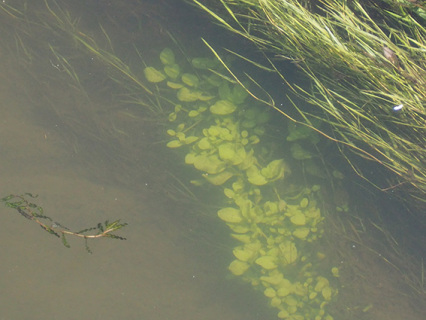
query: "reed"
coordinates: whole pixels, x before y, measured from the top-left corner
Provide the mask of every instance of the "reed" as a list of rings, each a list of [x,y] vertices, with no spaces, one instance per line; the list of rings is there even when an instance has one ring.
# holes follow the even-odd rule
[[[220,0],[223,9],[212,9],[199,1],[193,0],[195,4],[208,13],[227,29],[251,41],[263,52],[268,63],[263,68],[277,73],[294,94],[315,106],[308,111],[294,104],[292,109],[297,111],[298,117],[292,116],[285,110],[278,108],[272,99],[262,99],[265,103],[290,119],[311,127],[339,144],[341,152],[358,174],[367,180],[367,176],[347,150],[351,150],[361,157],[378,163],[393,173],[393,178],[385,185],[376,185],[380,189],[386,191],[404,186],[408,187],[413,197],[424,204],[426,191],[426,27],[426,7],[424,1],[345,1],[337,0],[319,1],[229,0]],[[309,89],[298,85],[278,70],[278,65],[284,60],[292,62],[311,81]],[[312,125],[315,118],[332,129],[326,131]],[[373,185],[380,182],[369,180]]]

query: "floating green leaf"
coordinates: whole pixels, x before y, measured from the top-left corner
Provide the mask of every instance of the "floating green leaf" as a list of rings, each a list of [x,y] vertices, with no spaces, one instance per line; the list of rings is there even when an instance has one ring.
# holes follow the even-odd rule
[[[252,244],[248,244],[234,248],[233,253],[236,258],[242,261],[249,261],[253,259],[257,254],[260,248],[260,244],[256,243],[250,243]]]
[[[230,266],[228,267],[231,272],[235,275],[237,276],[241,276],[243,274],[249,269],[250,265],[246,262],[238,260],[233,260],[235,261],[231,262]]]
[[[297,214],[291,217],[290,219],[293,224],[300,226],[302,226],[306,224],[306,218],[304,214],[302,213],[297,213]]]
[[[218,214],[219,218],[226,222],[231,223],[239,223],[243,221],[240,210],[235,208],[229,207],[225,207],[227,208],[220,209],[218,212]]]
[[[180,68],[178,64],[170,64],[172,65],[167,65],[164,67],[164,71],[166,75],[173,79],[177,79],[180,73]]]
[[[188,112],[188,116],[191,118],[195,117],[199,115],[199,112],[196,110],[192,110]]]
[[[308,206],[309,202],[308,198],[303,198],[300,203],[301,204],[299,204],[301,208],[306,208]]]
[[[297,238],[304,240],[308,236],[310,232],[309,228],[298,228],[293,232],[293,236],[295,236]]]
[[[217,115],[227,115],[232,113],[236,110],[237,106],[231,102],[227,100],[220,100],[210,107],[210,112]]]
[[[209,138],[205,137],[200,140],[199,141],[197,145],[201,150],[207,150],[212,148],[212,146],[210,142]]]
[[[166,75],[160,71],[159,71],[153,67],[148,67],[144,69],[144,73],[146,78],[149,82],[156,83],[161,82],[166,79]]]
[[[186,137],[184,141],[186,145],[187,144],[190,144],[198,140],[198,137],[196,136],[189,136],[187,137]]]
[[[198,156],[197,156],[194,161],[194,167],[199,170],[203,172],[205,172],[209,174],[216,174],[224,170],[226,166],[224,162],[219,159],[217,155],[209,155],[203,154]]]
[[[277,160],[274,160],[269,163],[266,167],[261,170],[261,173],[266,179],[271,180],[276,180],[283,177],[284,175],[284,161],[281,159]]]
[[[166,48],[162,50],[160,54],[160,58],[161,62],[165,65],[170,65],[175,64],[175,56],[173,52],[170,48]]]
[[[176,148],[181,146],[184,144],[181,141],[177,140],[174,140],[170,141],[167,143],[167,147],[172,148]]]
[[[233,177],[233,173],[232,173],[228,171],[224,171],[217,174],[211,175],[213,174],[203,175],[204,178],[214,185],[221,185],[227,181],[232,177]]]
[[[228,161],[235,165],[241,164],[244,160],[246,156],[246,152],[244,147],[240,144],[236,144],[231,142],[221,144],[218,148],[219,156],[222,160]]]
[[[286,241],[279,244],[279,249],[280,249],[284,264],[290,264],[296,261],[298,256],[298,252],[296,247],[294,243],[290,241]]]
[[[199,91],[193,90],[186,87],[182,87],[182,88],[178,90],[177,95],[178,100],[184,102],[192,102],[198,100],[201,94]]]
[[[197,76],[193,74],[185,73],[182,76],[182,82],[191,87],[197,87],[199,84],[199,80]]]
[[[264,185],[268,183],[268,180],[261,174],[259,169],[254,165],[251,165],[246,171],[246,173],[248,180],[251,184],[259,186]]]
[[[265,255],[255,260],[255,263],[259,265],[265,269],[269,270],[277,268],[276,259],[275,257],[267,255]]]

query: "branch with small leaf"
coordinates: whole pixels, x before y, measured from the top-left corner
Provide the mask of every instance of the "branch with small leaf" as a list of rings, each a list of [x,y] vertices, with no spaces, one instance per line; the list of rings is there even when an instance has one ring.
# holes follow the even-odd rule
[[[112,222],[106,221],[103,223],[99,223],[94,227],[87,228],[77,232],[69,231],[71,230],[58,222],[54,221],[49,217],[44,214],[43,208],[30,201],[38,196],[30,193],[24,193],[26,194],[19,195],[11,194],[1,199],[2,202],[8,207],[16,210],[24,217],[35,222],[40,225],[40,227],[49,233],[61,239],[63,244],[68,248],[71,248],[66,238],[67,235],[83,238],[85,242],[85,247],[88,252],[92,253],[88,245],[88,239],[92,239],[105,237],[122,240],[126,240],[127,239],[112,233],[126,226],[128,223],[120,223],[120,220],[116,220]]]

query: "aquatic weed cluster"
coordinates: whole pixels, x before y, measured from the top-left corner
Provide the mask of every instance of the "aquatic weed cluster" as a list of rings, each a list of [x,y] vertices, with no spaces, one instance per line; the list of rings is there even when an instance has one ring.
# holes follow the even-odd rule
[[[169,113],[169,128],[167,132],[171,139],[166,146],[170,148],[181,148],[185,154],[185,163],[194,167],[201,173],[201,180],[191,181],[198,186],[208,182],[223,189],[225,206],[217,212],[219,218],[225,222],[231,230],[231,235],[237,242],[233,251],[235,259],[229,264],[229,270],[263,292],[270,300],[270,305],[278,310],[278,318],[289,319],[333,319],[324,308],[338,292],[330,283],[329,276],[338,276],[338,268],[331,268],[325,276],[318,270],[318,264],[324,257],[324,253],[311,251],[312,244],[323,235],[323,218],[317,202],[319,186],[300,187],[297,193],[290,196],[275,183],[285,178],[288,168],[284,159],[268,159],[268,152],[260,141],[270,114],[250,100],[246,89],[226,76],[218,60],[207,58],[192,58],[192,73],[185,73],[178,63],[172,50],[167,48],[160,52],[161,68],[149,66],[144,70],[147,80],[158,85],[161,92],[168,89],[175,92],[174,110]],[[301,159],[311,156],[301,148],[292,153],[294,158]],[[303,136],[303,132],[292,130],[291,139],[297,140],[296,136]]]

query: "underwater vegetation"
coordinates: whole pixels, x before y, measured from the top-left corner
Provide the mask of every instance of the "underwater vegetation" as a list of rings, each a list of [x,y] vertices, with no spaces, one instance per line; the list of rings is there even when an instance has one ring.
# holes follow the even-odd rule
[[[264,56],[253,62],[244,53],[234,52],[236,56],[277,74],[294,94],[308,102],[313,108],[304,109],[294,104],[294,112],[300,116],[293,119],[315,128],[311,121],[317,120],[331,127],[330,131],[319,129],[322,134],[339,145],[340,151],[358,175],[382,191],[401,191],[401,200],[414,207],[414,202],[424,211],[426,188],[425,151],[426,139],[426,6],[424,1],[392,0],[352,1],[332,0],[328,1],[290,0],[286,1],[264,0],[222,0],[209,3],[193,0],[194,4],[207,13],[221,26],[253,44]],[[297,85],[280,67],[287,62],[293,64],[310,84],[306,86]],[[362,158],[386,168],[388,178],[381,181],[369,175]],[[292,113],[280,108],[272,100],[263,102],[280,112],[285,117],[293,117]]]
[[[328,136],[339,143],[340,150],[357,172],[358,166],[348,150],[355,150],[356,153],[371,160],[368,155],[393,166],[398,177],[389,180],[391,190],[411,184],[420,191],[424,138],[420,95],[411,80],[399,88],[410,88],[413,100],[405,93],[394,101],[389,95],[378,99],[377,91],[366,91],[354,81],[377,80],[389,91],[397,86],[389,85],[388,80],[400,79],[408,69],[404,46],[386,45],[386,51],[383,43],[363,42],[355,37],[342,47],[345,38],[338,26],[310,24],[316,28],[305,30],[309,35],[319,30],[312,55],[298,48],[293,54],[284,54],[288,48],[276,47],[280,54],[272,55],[271,65],[265,68],[277,73],[275,68],[283,60],[289,60],[303,71],[314,71],[312,61],[321,67],[319,75],[326,75],[325,82],[317,76],[313,80],[311,88],[296,87],[284,74],[279,74],[298,95],[306,97],[316,107],[304,109],[305,105],[294,103],[292,116],[297,115],[286,124],[286,133],[270,131],[271,114],[291,110],[291,104],[280,110],[272,100],[262,101],[254,94],[260,91],[269,94],[249,75],[248,81],[242,81],[232,72],[232,63],[226,58],[222,59],[211,47],[217,58],[180,59],[171,49],[161,51],[158,63],[146,64],[143,57],[148,54],[143,48],[147,42],[135,44],[135,61],[116,49],[123,45],[119,38],[115,44],[114,31],[108,29],[108,23],[99,24],[96,31],[82,28],[63,2],[45,1],[45,5],[35,17],[27,17],[27,11],[14,11],[9,4],[0,4],[2,16],[21,26],[24,32],[15,32],[21,54],[39,62],[37,51],[25,51],[31,47],[26,44],[35,29],[46,35],[46,41],[36,41],[61,70],[60,75],[78,91],[90,90],[76,67],[82,59],[96,62],[96,69],[120,88],[113,92],[119,98],[117,109],[125,110],[137,129],[114,126],[115,113],[99,108],[100,112],[88,112],[87,118],[80,115],[93,110],[86,102],[79,111],[78,118],[97,119],[101,115],[109,114],[105,129],[95,139],[111,144],[111,135],[126,139],[133,150],[147,122],[139,116],[152,116],[149,128],[163,131],[170,152],[180,157],[199,176],[190,182],[208,189],[216,188],[224,199],[216,204],[218,222],[227,225],[233,246],[230,250],[234,257],[229,261],[229,272],[236,278],[247,282],[261,293],[282,319],[358,319],[387,308],[393,302],[386,298],[388,304],[378,307],[376,301],[382,297],[371,266],[360,258],[361,248],[372,256],[376,265],[378,255],[387,269],[394,268],[397,272],[392,276],[384,272],[382,279],[403,277],[417,291],[413,299],[401,292],[408,299],[414,300],[424,294],[424,275],[423,261],[419,273],[407,251],[394,240],[382,220],[374,220],[372,210],[349,207],[339,192],[346,186],[339,180],[333,187],[334,198],[328,203],[324,195],[328,189],[321,182],[343,178],[339,171],[327,172],[320,166],[324,158],[315,153],[323,146],[316,144],[332,127],[332,135]],[[16,212],[39,224],[46,231],[59,237],[77,236],[85,240],[102,237],[102,233],[109,230],[110,222],[75,233],[48,219],[29,196],[5,199]],[[231,4],[244,3],[252,9],[247,12],[255,15],[245,36],[253,35],[255,28],[269,32],[271,27],[278,26],[254,10],[262,2],[264,10],[286,5],[306,15],[308,6],[291,6],[292,1],[217,1],[220,6],[229,5],[225,13],[233,13],[235,19],[244,18]],[[367,242],[371,228],[385,236],[394,259]],[[341,65],[338,59],[319,51],[333,52],[332,47],[322,45],[319,40],[329,40],[345,58],[352,57],[349,49],[357,49],[361,53]],[[324,180],[295,185],[299,167],[304,173]],[[413,57],[422,57],[423,50],[422,30],[418,25],[418,48],[411,52]],[[286,20],[286,26],[300,27],[300,17],[292,16]],[[379,152],[355,149],[370,140]],[[342,101],[349,83],[359,91]],[[331,266],[334,250],[338,259],[348,261],[346,265]],[[358,294],[373,286],[380,298],[375,300],[370,294]],[[73,130],[86,136],[92,132],[70,123]],[[338,214],[330,215],[326,207],[337,205]],[[364,67],[370,60],[380,67],[366,67],[363,70],[357,62],[359,60]],[[374,58],[361,52],[361,49],[374,49]],[[346,244],[356,244],[358,252],[347,250]],[[397,152],[402,162],[391,162]],[[305,20],[310,23],[317,20],[309,14]],[[359,101],[370,92],[371,101]],[[171,37],[177,46],[186,51],[179,41]],[[328,240],[327,256],[322,252]],[[147,166],[138,158],[139,168]],[[299,59],[295,53],[300,53],[307,60]],[[284,18],[280,15],[267,15],[271,18]],[[424,85],[422,76],[416,85]],[[377,39],[378,29],[370,40]],[[64,123],[70,120],[59,114]],[[156,143],[158,135],[149,138]],[[333,20],[330,18],[321,21],[322,24]],[[119,225],[119,220],[112,223],[112,227]],[[341,69],[350,65],[354,70]],[[400,20],[408,23],[412,17]],[[420,76],[424,68],[416,69]],[[22,209],[29,207],[33,214]],[[349,13],[340,18],[349,19]],[[388,152],[389,146],[398,146]],[[340,279],[343,285],[337,289]],[[349,316],[338,316],[339,312]],[[413,153],[406,153],[412,147]],[[339,203],[332,202],[338,197]],[[392,289],[404,287],[396,285]]]
[[[74,236],[84,239],[86,251],[91,254],[92,252],[88,244],[88,239],[105,238],[109,238],[123,240],[127,239],[112,233],[126,226],[128,223],[122,223],[118,220],[112,222],[106,221],[103,223],[99,223],[94,227],[88,228],[75,232],[58,222],[53,220],[49,216],[45,215],[43,208],[30,200],[38,197],[30,193],[24,193],[26,194],[18,195],[12,194],[0,199],[4,203],[6,207],[14,209],[24,217],[37,223],[42,229],[58,238],[61,238],[64,247],[71,248],[65,236]]]
[[[338,268],[331,268],[323,275],[316,266],[325,256],[320,252],[313,252],[312,246],[323,234],[323,217],[317,203],[319,186],[301,187],[297,195],[287,196],[275,182],[286,178],[288,167],[283,159],[268,159],[269,153],[262,144],[261,138],[264,132],[270,114],[249,97],[247,90],[235,81],[225,76],[220,62],[213,58],[195,58],[191,60],[193,70],[186,72],[177,62],[173,51],[167,47],[160,54],[161,67],[147,66],[144,71],[147,81],[175,91],[175,105],[168,117],[169,123],[167,133],[170,137],[168,148],[181,148],[184,153],[185,163],[193,167],[201,173],[200,179],[191,182],[197,185],[212,184],[222,189],[226,205],[217,212],[218,217],[227,224],[236,243],[233,252],[235,258],[229,265],[230,272],[248,282],[267,297],[271,306],[278,309],[278,317],[284,319],[334,319],[326,312],[326,306],[338,292],[329,279],[338,276]],[[296,141],[313,135],[304,129],[291,128],[287,141]],[[312,156],[295,142],[292,147],[291,153],[295,159],[308,159]]]

